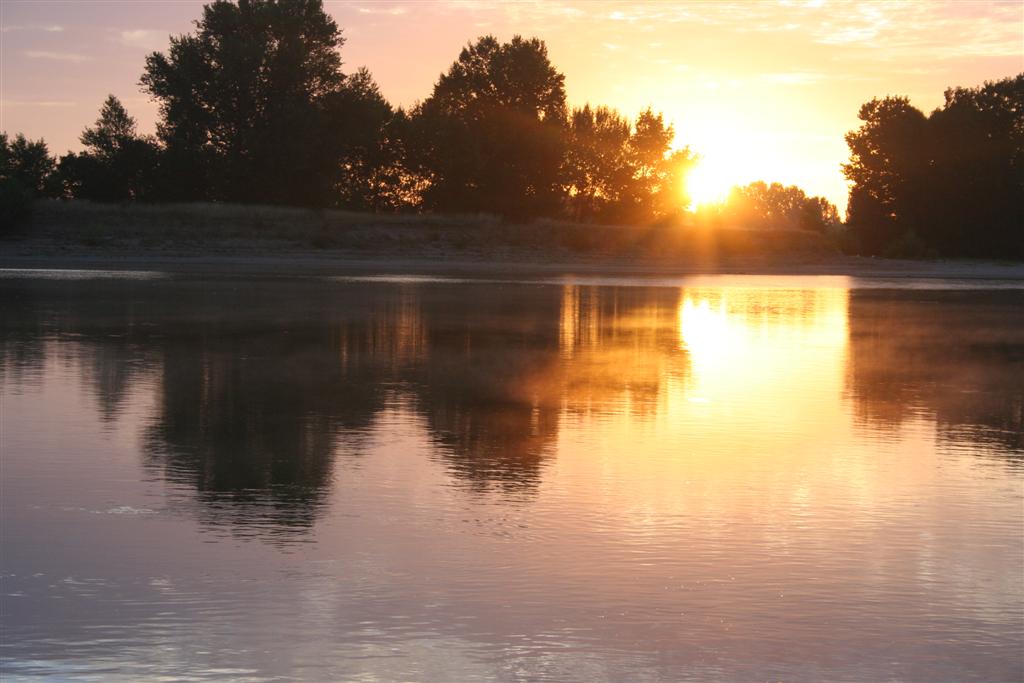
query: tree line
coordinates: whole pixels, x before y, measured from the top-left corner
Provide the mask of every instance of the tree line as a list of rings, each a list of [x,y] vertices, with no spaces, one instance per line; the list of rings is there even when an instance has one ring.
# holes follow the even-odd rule
[[[925,248],[941,255],[1024,257],[1024,73],[974,88],[947,88],[943,106],[927,116],[909,103],[909,98],[894,96],[871,100],[860,108],[861,127],[846,136],[851,158],[842,168],[851,185],[847,223],[865,253],[878,254],[892,250]]]
[[[139,135],[135,121],[114,95],[107,98],[94,125],[81,133],[82,152],[52,158],[44,142],[0,136],[0,192],[5,224],[23,217],[33,195],[110,202],[224,202],[343,208],[364,211],[415,211],[495,214],[520,221],[549,216],[587,222],[650,224],[680,218],[687,207],[686,176],[700,160],[689,148],[673,149],[675,130],[651,107],[632,119],[606,106],[567,107],[564,77],[551,63],[543,40],[516,36],[506,43],[487,35],[466,46],[425,99],[407,110],[390,105],[366,68],[344,74],[340,54],[345,40],[319,0],[220,0],[206,5],[193,33],[171,37],[168,50],[148,55],[139,86],[159,104],[156,135]],[[945,255],[1022,255],[1023,75],[972,89],[947,90],[945,106],[927,118],[900,96],[871,101],[860,109],[861,128],[846,135],[852,157],[842,168],[851,185],[846,231],[853,248],[872,255],[917,245]],[[756,183],[734,190],[723,204],[686,219],[725,225],[830,230],[842,224],[834,205],[794,187]]]

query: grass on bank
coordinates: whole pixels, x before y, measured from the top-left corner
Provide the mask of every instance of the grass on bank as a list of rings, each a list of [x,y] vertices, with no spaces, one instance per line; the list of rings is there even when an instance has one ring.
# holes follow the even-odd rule
[[[388,214],[217,203],[169,204],[98,204],[82,201],[37,201],[31,222],[12,237],[28,248],[36,245],[89,251],[274,254],[285,251],[355,252],[379,255],[442,256],[455,254],[547,258],[569,255],[658,259],[758,256],[827,255],[840,251],[836,240],[823,234],[798,230],[705,229],[676,223],[654,226],[594,225],[544,219],[526,223],[508,222],[491,215]]]

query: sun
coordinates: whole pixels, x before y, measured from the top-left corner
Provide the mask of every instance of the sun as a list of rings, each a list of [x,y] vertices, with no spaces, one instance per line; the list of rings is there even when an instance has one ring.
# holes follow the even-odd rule
[[[693,208],[719,203],[724,201],[733,187],[737,184],[735,166],[721,157],[707,157],[701,159],[690,172],[687,178],[686,190],[691,200]]]

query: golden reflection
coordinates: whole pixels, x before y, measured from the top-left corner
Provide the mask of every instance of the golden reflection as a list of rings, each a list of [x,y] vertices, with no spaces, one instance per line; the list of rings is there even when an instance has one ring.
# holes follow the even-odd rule
[[[647,420],[637,420],[635,393],[620,392],[608,398],[614,405],[597,420],[586,414],[579,429],[566,429],[565,438],[578,445],[560,450],[559,467],[583,481],[593,481],[594,489],[580,494],[595,500],[622,526],[635,527],[652,514],[700,513],[729,517],[747,490],[764,489],[787,510],[803,509],[831,484],[815,488],[811,481],[793,479],[792,472],[803,472],[830,482],[842,470],[841,478],[852,491],[865,487],[869,475],[856,463],[822,460],[822,447],[850,435],[849,416],[842,399],[846,359],[848,290],[841,288],[700,287],[667,292],[662,299],[672,307],[656,310],[638,306],[602,325],[609,338],[587,354],[577,354],[566,371],[580,385],[602,358],[609,366],[608,373],[627,387],[645,377],[657,395],[648,398]],[[775,504],[767,499],[743,502],[750,515]],[[645,490],[644,500],[630,499],[620,491]],[[622,352],[628,348],[635,356],[630,363]],[[602,485],[609,480],[619,482],[613,490]],[[587,366],[578,362],[584,355],[591,359]]]
[[[687,354],[675,344],[675,297],[673,292],[630,289],[583,288],[567,284],[563,290],[559,332],[560,368],[546,370],[547,379],[556,381],[567,411],[573,414],[588,414],[624,411],[634,416],[653,414],[662,397],[665,378],[686,373]]]
[[[742,410],[747,420],[767,419],[766,428],[774,430],[789,424],[796,430],[797,421],[834,419],[839,406],[834,399],[841,391],[847,335],[847,290],[839,288],[805,289],[776,289],[755,287],[689,288],[681,292],[678,310],[678,344],[690,354],[691,369],[687,384],[675,396],[674,406],[685,406],[684,413],[699,410],[709,420],[718,415],[729,417]]]
[[[760,377],[774,381],[780,370],[797,373],[808,360],[808,350],[843,349],[847,338],[847,309],[848,289],[828,288],[803,290],[737,287],[733,288],[700,288],[681,291],[678,312],[679,345],[692,355],[695,375],[707,385],[717,385],[738,381],[748,387]]]

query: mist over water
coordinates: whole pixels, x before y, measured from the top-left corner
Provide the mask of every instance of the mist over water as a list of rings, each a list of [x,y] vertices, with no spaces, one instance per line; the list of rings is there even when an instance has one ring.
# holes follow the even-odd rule
[[[421,279],[58,278],[9,273],[0,278],[2,669],[4,679],[374,680],[1021,680],[1024,668],[1024,289],[931,280],[926,287],[838,278],[703,278],[643,286],[645,281],[480,282]]]

